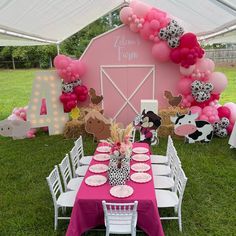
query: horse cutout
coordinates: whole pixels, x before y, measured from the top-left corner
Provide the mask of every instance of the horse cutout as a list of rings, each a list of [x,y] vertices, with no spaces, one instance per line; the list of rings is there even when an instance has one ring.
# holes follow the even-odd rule
[[[103,114],[103,110],[99,111],[94,109],[88,112],[84,112],[86,113],[84,120],[85,118],[85,131],[90,134],[93,134],[94,137],[97,141],[106,139],[110,137],[110,131],[111,121],[104,116]]]

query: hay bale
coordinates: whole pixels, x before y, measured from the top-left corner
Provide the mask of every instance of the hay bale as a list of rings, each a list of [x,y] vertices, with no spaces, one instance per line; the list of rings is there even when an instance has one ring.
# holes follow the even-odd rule
[[[63,133],[64,137],[68,139],[72,138],[74,138],[72,139],[77,138],[81,135],[86,135],[85,129],[85,125],[83,120],[70,120],[72,121],[68,121],[65,125]]]
[[[166,109],[161,109],[159,112],[159,116],[161,116],[162,120],[161,119],[162,123],[161,126],[159,128],[158,132],[158,136],[162,137],[166,137],[169,135],[171,135],[171,137],[178,138],[182,138],[184,137],[177,136],[174,132],[174,124],[171,122],[170,117],[171,116],[175,116],[177,112],[182,115],[182,114],[186,114],[188,111],[188,109],[184,109],[179,107],[169,107]]]

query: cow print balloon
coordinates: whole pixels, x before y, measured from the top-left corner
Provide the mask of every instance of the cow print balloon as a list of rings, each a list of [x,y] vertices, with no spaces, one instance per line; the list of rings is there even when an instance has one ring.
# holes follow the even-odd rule
[[[177,21],[173,20],[170,21],[172,22],[169,22],[166,28],[162,28],[159,33],[159,38],[162,40],[166,40],[168,43],[169,47],[174,48],[178,47],[180,43],[180,37],[184,32],[183,28],[182,27],[178,25]]]
[[[76,87],[82,85],[82,83],[80,79],[77,80],[73,82],[73,86]]]
[[[64,80],[62,83],[62,90],[64,93],[68,93],[73,92],[73,87],[74,87],[73,83],[64,83]]]
[[[206,83],[196,80],[191,84],[192,95],[197,102],[203,102],[209,100],[211,96],[211,92],[213,89],[214,88],[212,84],[210,83]]]
[[[228,134],[227,129],[226,129],[229,125],[230,123],[228,118],[224,117],[222,117],[220,121],[214,123],[213,126],[214,130],[214,134],[219,137],[226,137]]]

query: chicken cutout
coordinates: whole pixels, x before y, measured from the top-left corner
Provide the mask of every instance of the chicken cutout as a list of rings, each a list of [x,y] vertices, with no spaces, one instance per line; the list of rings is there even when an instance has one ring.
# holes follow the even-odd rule
[[[182,96],[180,95],[179,95],[175,97],[174,97],[170,91],[164,91],[164,97],[167,99],[170,106],[175,107],[179,106],[179,104],[180,104],[182,100]]]
[[[103,98],[102,94],[101,96],[97,96],[96,93],[96,92],[94,88],[90,88],[89,93],[90,98],[91,102],[93,105],[97,105],[100,104],[103,99]]]
[[[70,114],[72,119],[73,120],[77,120],[80,116],[80,111],[78,107],[76,107],[72,109]]]

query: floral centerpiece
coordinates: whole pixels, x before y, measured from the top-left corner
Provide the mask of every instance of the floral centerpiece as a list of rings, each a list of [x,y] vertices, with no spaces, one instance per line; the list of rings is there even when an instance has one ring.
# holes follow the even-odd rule
[[[125,180],[129,179],[130,166],[129,164],[130,158],[132,151],[132,143],[130,142],[130,138],[132,130],[132,124],[128,125],[125,129],[120,128],[118,123],[112,123],[111,126],[111,136],[108,140],[108,141],[111,146],[111,160],[109,165],[108,176],[110,184],[113,185],[125,184]]]

